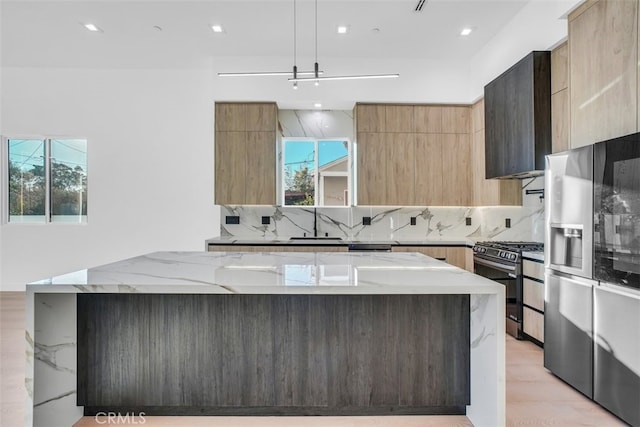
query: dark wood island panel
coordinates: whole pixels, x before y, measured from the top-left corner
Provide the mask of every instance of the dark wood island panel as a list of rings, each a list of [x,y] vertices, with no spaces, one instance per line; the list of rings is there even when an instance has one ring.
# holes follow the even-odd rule
[[[463,414],[470,401],[470,295],[239,295],[217,294],[186,295],[168,294],[78,294],[77,298],[78,330],[78,405],[83,406],[87,416],[102,411],[128,412],[143,411],[148,415],[281,415]]]

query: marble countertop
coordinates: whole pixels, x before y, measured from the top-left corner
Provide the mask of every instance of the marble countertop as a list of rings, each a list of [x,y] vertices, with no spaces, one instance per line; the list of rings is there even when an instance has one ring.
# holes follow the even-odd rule
[[[228,237],[217,237],[205,240],[206,245],[281,245],[304,246],[346,246],[353,243],[404,245],[435,246],[463,246],[472,247],[476,241],[465,237],[452,238],[448,237],[419,238],[413,239],[404,237],[400,239],[375,237],[367,239],[360,237],[356,239],[329,239],[323,238],[317,239],[296,239],[292,240],[288,238],[275,239],[271,237],[259,238],[261,237],[247,237],[232,236]]]
[[[73,293],[91,292],[98,293],[220,293],[243,294],[479,294],[500,294],[505,288],[495,282],[429,257],[416,253],[351,252],[347,253],[264,252],[242,253],[212,252],[156,252],[105,265],[58,276],[28,284],[26,291],[40,293],[52,292]]]

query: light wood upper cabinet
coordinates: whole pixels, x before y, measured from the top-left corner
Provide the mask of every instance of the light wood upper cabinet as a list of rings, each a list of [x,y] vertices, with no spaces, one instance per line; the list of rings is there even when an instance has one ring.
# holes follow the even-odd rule
[[[469,134],[444,134],[443,137],[442,161],[443,165],[443,205],[448,206],[469,206],[472,202],[471,157],[471,151],[470,138]]]
[[[442,133],[442,106],[416,105],[414,108],[414,124],[415,132],[420,133]]]
[[[246,104],[246,126],[245,130],[250,131],[275,131],[277,124],[277,108],[275,104],[271,103],[266,104],[262,103],[254,103],[250,104]]]
[[[276,172],[276,144],[277,108],[275,103],[215,103],[216,124],[215,141],[215,203],[228,205],[245,204],[260,204],[271,205],[276,204],[276,186],[275,182]]]
[[[246,131],[246,104],[236,103],[215,103],[215,127],[216,131]]]
[[[414,107],[410,105],[387,105],[385,108],[385,132],[401,132],[399,133],[413,132],[414,126]]]
[[[414,198],[415,154],[415,137],[413,133],[387,133],[385,142],[387,175],[386,186],[386,204],[391,205],[415,205]]]
[[[358,148],[357,168],[358,196],[358,203],[361,205],[385,205],[387,196],[386,191],[387,172],[386,163],[386,146],[385,134],[379,133],[364,132],[357,134]]]
[[[554,153],[569,150],[569,91],[568,86],[569,78],[568,55],[568,43],[566,42],[554,49],[551,53],[551,114],[552,152]]]
[[[597,0],[579,8],[569,15],[569,32],[570,144],[573,148],[636,132],[638,119],[638,0]]]
[[[358,104],[356,110],[356,116],[357,132],[385,132],[386,116],[386,107],[383,105]]]
[[[245,203],[245,171],[243,167],[238,166],[245,166],[246,156],[246,132],[220,132],[216,132],[215,143],[215,198],[217,204],[241,204]]]
[[[442,133],[450,134],[453,133],[470,133],[470,108],[467,106],[442,106]]]
[[[358,205],[416,205],[421,206],[518,205],[522,204],[520,181],[484,180],[484,116],[483,101],[473,107],[448,105],[387,105],[357,104],[356,109],[357,125]],[[384,124],[371,122],[384,116]],[[367,129],[386,129],[375,131],[362,131],[362,125]],[[402,132],[405,127],[408,131]]]
[[[565,151],[569,149],[569,89],[566,88],[552,95],[551,100],[552,124],[552,152],[555,153]]]
[[[551,91],[552,95],[568,87],[568,80],[569,76],[568,69],[568,44],[566,41],[554,49],[551,53]]]
[[[274,142],[276,138],[275,132],[271,131],[264,131],[262,132],[246,132],[246,167],[244,171],[246,175],[245,186],[245,200],[251,201],[251,204],[268,205],[274,204],[275,199],[276,175],[275,171],[276,157]]]
[[[470,115],[471,121],[471,132],[475,132],[482,131],[484,132],[485,127],[484,120],[484,99],[481,99],[471,106],[471,111]]]
[[[427,206],[440,206],[444,205],[443,198],[443,157],[442,153],[443,145],[443,134],[415,134],[415,193],[414,200],[416,205]]]

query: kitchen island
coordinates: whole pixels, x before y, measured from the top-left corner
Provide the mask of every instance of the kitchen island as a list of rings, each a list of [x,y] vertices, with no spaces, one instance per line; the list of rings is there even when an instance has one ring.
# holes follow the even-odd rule
[[[246,415],[429,414],[465,413],[475,426],[499,426],[505,423],[504,321],[504,287],[435,259],[413,253],[211,253],[163,252],[146,255],[29,284],[27,288],[27,426],[72,425],[79,417],[105,411],[154,414]]]

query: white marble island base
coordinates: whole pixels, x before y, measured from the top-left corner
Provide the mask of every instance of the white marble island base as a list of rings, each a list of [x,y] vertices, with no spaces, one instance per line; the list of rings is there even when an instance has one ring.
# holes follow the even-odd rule
[[[76,406],[76,294],[81,293],[200,294],[371,295],[470,294],[470,385],[471,403],[467,408],[467,417],[477,426],[499,426],[505,423],[504,324],[504,288],[488,280],[419,254],[306,253],[264,253],[242,254],[190,253],[156,253],[31,284],[27,288],[27,426],[69,426],[83,415],[83,408]]]

